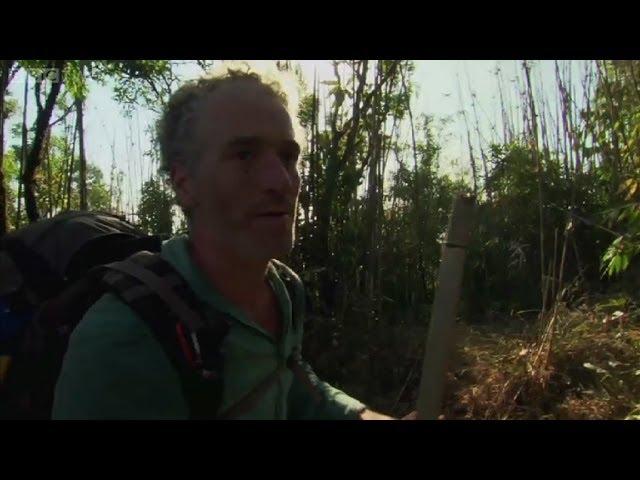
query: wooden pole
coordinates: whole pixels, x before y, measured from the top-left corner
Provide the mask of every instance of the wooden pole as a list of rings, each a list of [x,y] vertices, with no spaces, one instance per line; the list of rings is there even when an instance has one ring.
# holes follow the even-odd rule
[[[431,420],[436,419],[441,411],[445,376],[462,283],[464,262],[466,254],[466,248],[469,243],[475,203],[475,197],[460,195],[455,199],[449,224],[446,240],[443,246],[439,271],[438,284],[435,294],[425,352],[417,405],[418,419]]]

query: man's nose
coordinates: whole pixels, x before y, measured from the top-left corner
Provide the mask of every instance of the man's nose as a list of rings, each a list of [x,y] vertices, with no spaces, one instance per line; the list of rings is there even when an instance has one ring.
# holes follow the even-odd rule
[[[288,193],[294,189],[295,180],[292,175],[296,172],[291,172],[285,163],[285,161],[277,151],[271,149],[264,153],[258,172],[258,176],[257,180],[261,187],[267,190],[272,190],[284,193]]]

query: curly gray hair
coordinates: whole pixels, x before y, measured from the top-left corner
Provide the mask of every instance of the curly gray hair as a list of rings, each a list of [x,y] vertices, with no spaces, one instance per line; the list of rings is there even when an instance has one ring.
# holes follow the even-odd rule
[[[268,94],[276,98],[287,108],[287,98],[277,82],[266,83],[257,73],[237,70],[228,70],[224,75],[213,77],[205,77],[186,83],[173,93],[166,106],[161,117],[157,123],[157,137],[160,148],[160,171],[165,174],[169,173],[176,162],[185,162],[191,169],[200,155],[200,143],[196,136],[196,127],[200,112],[200,108],[208,96],[223,85],[236,82],[250,82],[262,89]]]

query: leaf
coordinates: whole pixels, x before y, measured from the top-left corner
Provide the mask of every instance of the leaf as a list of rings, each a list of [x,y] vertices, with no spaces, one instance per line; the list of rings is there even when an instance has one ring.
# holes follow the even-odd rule
[[[617,194],[621,194],[625,192],[628,188],[628,183],[630,180],[631,179],[627,179],[620,184],[617,191]]]
[[[623,222],[626,218],[628,214],[628,210],[626,209],[622,209],[619,215],[618,214],[617,222]]]
[[[612,260],[611,265],[611,270],[613,274],[618,274],[621,270],[622,259],[620,255],[616,255]]]
[[[621,272],[625,271],[628,267],[630,262],[630,257],[627,255],[621,255],[620,258],[621,259],[620,264],[620,270]]]
[[[607,374],[609,373],[605,370],[599,367],[588,362],[587,362],[583,364],[584,367],[590,370],[596,371],[598,373],[603,374]]]

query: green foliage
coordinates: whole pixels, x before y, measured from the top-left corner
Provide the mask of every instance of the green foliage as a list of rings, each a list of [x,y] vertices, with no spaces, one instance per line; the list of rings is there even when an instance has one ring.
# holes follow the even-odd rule
[[[16,208],[15,204],[17,191],[15,187],[17,184],[17,180],[19,173],[19,163],[17,157],[18,150],[16,148],[12,148],[5,152],[2,164],[3,172],[5,180],[6,204],[7,226],[9,230],[15,228]]]
[[[19,66],[25,70],[30,76],[34,77],[38,77],[42,72],[42,70],[47,68],[50,64],[50,60],[19,60],[18,62]]]
[[[160,178],[156,177],[144,183],[142,190],[141,200],[138,209],[138,216],[140,227],[149,233],[171,236],[173,232],[173,207],[175,204],[174,199],[172,194],[164,184]]]
[[[89,210],[98,211],[109,211],[110,207],[110,198],[108,186],[105,184],[102,171],[96,166],[92,164],[87,164],[87,202]]]
[[[168,99],[169,95],[177,85],[178,79],[173,71],[171,62],[166,60],[118,60],[104,62],[94,68],[98,76],[108,76],[113,84],[114,99],[123,106],[125,114],[129,114],[139,105],[143,105],[155,112],[159,112]]]
[[[14,115],[18,111],[19,105],[17,100],[8,96],[6,96],[4,100],[4,119],[5,121]]]
[[[298,109],[298,118],[300,122],[301,127],[306,128],[304,129],[310,128],[312,121],[313,113],[315,107],[315,112],[317,112],[319,107],[319,99],[315,97],[315,103],[314,100],[314,94],[303,96],[300,102]]]
[[[65,86],[74,99],[84,100],[88,94],[88,89],[87,74],[85,69],[89,64],[91,62],[81,61],[68,61],[65,66],[64,77]]]
[[[609,227],[625,233],[616,237],[603,254],[601,259],[603,274],[611,277],[619,275],[627,270],[632,260],[640,250],[640,207],[637,202],[640,198],[640,190],[638,180],[640,176],[640,91],[637,86],[640,75],[640,61],[611,61],[601,63],[595,98],[595,107],[590,115],[594,126],[594,134],[603,156],[602,177],[611,186],[610,197],[614,203],[633,202],[610,210],[607,218]]]
[[[69,155],[71,148],[65,137],[52,135],[49,141],[49,147],[45,150],[43,164],[37,173],[36,196],[38,208],[44,217],[49,217],[67,209],[67,186],[69,179]],[[3,166],[6,181],[5,186],[7,194],[7,216],[9,228],[15,228],[15,218],[17,210],[17,199],[19,176],[19,160],[22,150],[20,146],[13,146],[5,154]],[[112,202],[110,196],[110,190],[105,182],[103,173],[98,166],[90,163],[87,166],[87,197],[89,210],[110,211]],[[79,209],[80,205],[79,190],[79,159],[76,152],[71,180],[71,197],[69,205],[71,209]],[[24,209],[24,202],[22,204],[20,225],[28,222]],[[121,194],[117,191],[111,193],[116,195]]]
[[[602,256],[602,272],[610,277],[616,276],[626,271],[630,264],[632,259],[640,252],[640,207],[636,204],[632,204],[621,208],[617,217],[617,223],[624,224],[627,232],[624,236],[619,236],[611,243]]]
[[[507,145],[492,145],[490,159],[492,167],[486,187],[492,194],[492,200],[481,203],[478,210],[478,220],[469,257],[468,294],[464,301],[469,317],[481,319],[490,311],[507,312],[539,308],[541,303],[540,228],[538,173],[531,148],[517,143]],[[598,268],[592,264],[582,266],[585,271],[580,272],[575,250],[582,252],[582,257],[593,258],[600,250],[599,243],[609,240],[608,234],[583,223],[570,215],[579,211],[581,217],[593,218],[606,206],[605,199],[593,191],[606,187],[591,175],[575,178],[565,178],[558,159],[552,158],[542,164],[543,192],[543,223],[545,270],[546,276],[551,276],[550,268],[556,270],[554,279],[558,281],[565,228],[570,225],[571,240],[567,247],[567,256],[563,273],[565,282],[580,274],[587,280],[598,280]],[[555,267],[549,266],[555,260]]]

